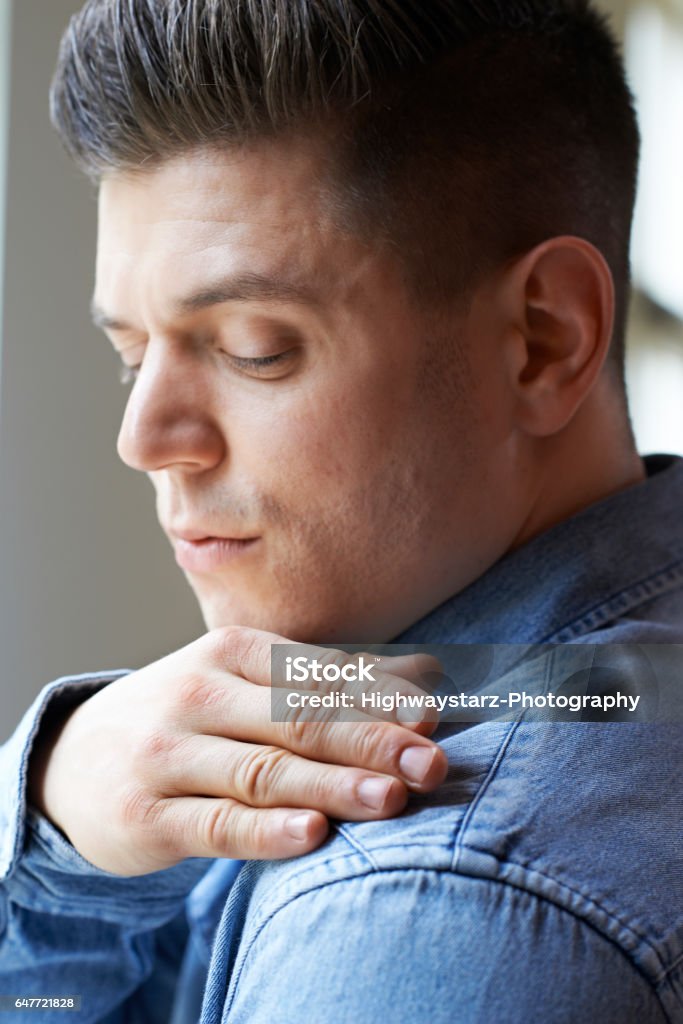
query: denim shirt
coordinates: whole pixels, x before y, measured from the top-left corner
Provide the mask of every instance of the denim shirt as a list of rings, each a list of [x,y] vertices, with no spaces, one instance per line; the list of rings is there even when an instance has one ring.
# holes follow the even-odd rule
[[[447,752],[451,771],[437,793],[412,798],[404,815],[390,821],[336,824],[322,848],[302,858],[276,862],[187,861],[171,869],[134,879],[112,876],[87,863],[53,827],[25,804],[27,755],[45,709],[51,702],[78,700],[122,673],[102,673],[57,681],[44,689],[0,754],[0,995],[81,995],[79,1021],[142,1024],[380,1024],[525,1024],[683,1022],[683,726],[677,724],[489,721],[468,727],[442,725],[436,737]],[[647,460],[648,480],[585,509],[501,560],[478,580],[407,630],[396,642],[453,644],[683,644],[683,460],[658,455]],[[60,1011],[41,1010],[35,1020],[61,1020]],[[25,1019],[13,1010],[0,1019]]]

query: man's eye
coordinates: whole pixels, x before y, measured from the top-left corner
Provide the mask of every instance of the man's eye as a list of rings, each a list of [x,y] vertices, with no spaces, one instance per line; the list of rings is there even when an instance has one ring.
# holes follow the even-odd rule
[[[229,356],[230,362],[239,370],[258,376],[269,377],[271,369],[274,370],[294,355],[295,350],[291,349],[280,353],[261,357],[240,357],[232,355]]]
[[[226,354],[230,360],[231,364],[241,371],[257,376],[268,377],[272,367],[273,370],[292,356],[295,350],[290,350],[275,354],[261,357],[240,357]],[[129,365],[125,364],[120,367],[119,376],[121,384],[130,385],[136,381],[142,365]]]

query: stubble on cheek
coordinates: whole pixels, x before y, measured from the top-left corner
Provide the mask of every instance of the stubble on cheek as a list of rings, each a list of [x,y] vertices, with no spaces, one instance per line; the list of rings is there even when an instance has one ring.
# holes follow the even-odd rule
[[[305,512],[281,514],[278,530],[277,555],[270,563],[273,590],[271,597],[283,602],[282,614],[296,620],[301,640],[334,642],[341,634],[351,641],[348,630],[359,629],[365,634],[370,623],[391,617],[391,605],[403,603],[413,584],[413,571],[420,558],[421,539],[429,526],[430,509],[424,498],[424,487],[419,473],[411,463],[406,464],[397,453],[382,459],[370,474],[328,494],[328,501],[308,506]]]

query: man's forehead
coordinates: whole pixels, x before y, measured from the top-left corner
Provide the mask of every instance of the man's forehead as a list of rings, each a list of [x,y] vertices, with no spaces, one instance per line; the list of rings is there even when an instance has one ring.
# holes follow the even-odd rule
[[[327,202],[328,188],[320,171],[321,159],[304,144],[270,142],[226,152],[194,151],[139,174],[118,174],[105,177],[100,187],[97,268],[94,304],[96,321],[136,319],[136,311],[149,303],[170,316],[182,307],[189,312],[221,301],[267,301],[329,305],[361,301],[367,292],[397,287],[395,256],[389,256],[384,242],[362,239],[339,224]]]
[[[305,208],[317,222],[321,220],[321,161],[309,147],[293,141],[260,143],[227,150],[191,150],[147,170],[107,174],[101,180],[99,200],[100,219],[109,229],[111,221],[130,228],[140,224],[183,223],[190,225],[238,225],[260,217],[264,219],[293,220]]]
[[[169,218],[165,196],[150,187],[147,204],[137,181],[132,181],[130,206],[125,185],[105,196],[106,217],[101,218],[93,312],[95,322],[104,329],[142,331],[144,323],[176,321],[226,303],[282,304],[304,306],[321,316],[325,309],[357,308],[379,298],[397,287],[398,277],[383,251],[321,222],[306,197],[296,210],[293,203],[281,202],[282,194],[274,183],[276,215],[264,217],[260,208],[235,210],[234,220],[199,219],[191,203],[177,205],[178,191],[169,197],[179,217]],[[189,197],[196,197],[191,181],[187,183]],[[163,183],[166,188],[172,183],[168,174]]]
[[[168,301],[170,314],[175,317],[186,317],[212,307],[228,303],[240,303],[299,304],[308,307],[318,307],[321,298],[320,293],[310,281],[297,281],[290,275],[265,274],[254,272],[245,272],[238,274],[229,274],[213,281],[205,281],[178,291],[177,295],[170,294]],[[101,304],[96,292],[91,304],[91,312],[94,323],[103,329],[116,330],[130,330],[133,325],[120,316],[109,312],[107,307]]]
[[[324,245],[330,235],[312,209],[313,200],[300,199],[280,181],[269,189],[265,180],[258,191],[240,188],[235,181],[224,182],[221,188],[207,189],[201,181],[196,180],[181,189],[168,181],[160,183],[150,179],[145,183],[102,185],[100,196],[98,238],[98,257],[152,258],[171,257],[176,253],[188,257],[197,256],[210,257],[212,249],[240,245],[247,253],[251,248],[255,255],[271,248],[276,256],[277,251],[295,245]]]
[[[207,155],[193,154],[167,163],[155,170],[135,175],[113,175],[104,179],[100,187],[96,303],[106,304],[102,292],[127,291],[136,279],[166,278],[173,286],[179,303],[200,292],[222,291],[258,297],[313,298],[312,282],[325,277],[325,251],[338,252],[340,239],[316,207],[311,177],[302,158],[298,167],[278,165],[272,154],[248,153]]]

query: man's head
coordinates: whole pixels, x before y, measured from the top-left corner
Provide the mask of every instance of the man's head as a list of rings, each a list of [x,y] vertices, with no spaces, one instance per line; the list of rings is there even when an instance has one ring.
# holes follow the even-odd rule
[[[259,540],[213,553],[208,545],[175,545],[211,626],[230,621],[272,628],[298,639],[386,639],[478,575],[504,552],[566,512],[566,495],[543,521],[537,505],[548,494],[547,467],[593,428],[598,405],[627,434],[620,389],[623,329],[628,288],[628,247],[639,139],[620,62],[600,19],[582,2],[350,0],[90,0],[64,37],[52,98],[53,119],[77,161],[101,183],[97,315],[128,364],[142,364],[122,425],[119,449],[124,460],[152,475],[160,519],[167,530]]]

